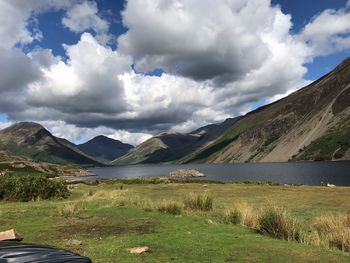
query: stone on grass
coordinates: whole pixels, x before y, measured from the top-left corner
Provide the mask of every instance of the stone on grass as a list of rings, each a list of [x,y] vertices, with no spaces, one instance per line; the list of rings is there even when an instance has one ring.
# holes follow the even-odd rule
[[[0,241],[21,241],[24,239],[13,229],[11,229],[6,231],[0,232]]]
[[[70,238],[72,239],[69,239],[65,240],[65,243],[69,246],[78,247],[82,245],[82,242],[80,240],[74,239]]]
[[[145,247],[141,247],[129,248],[128,251],[132,254],[141,254],[147,252],[151,251],[149,250],[151,249],[147,246],[143,246]]]

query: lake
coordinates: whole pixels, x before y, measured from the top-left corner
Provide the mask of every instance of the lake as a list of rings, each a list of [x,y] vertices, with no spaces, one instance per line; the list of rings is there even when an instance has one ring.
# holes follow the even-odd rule
[[[89,170],[98,176],[90,176],[83,179],[108,179],[131,178],[143,177],[141,178],[166,176],[172,171],[178,169],[195,169],[205,174],[206,177],[200,179],[213,180],[227,182],[242,182],[247,181],[272,182],[286,184],[320,185],[321,182],[334,184],[340,186],[350,186],[350,161],[339,161],[337,162],[312,162],[268,163],[251,163],[229,164],[202,164],[170,165],[161,164],[151,165],[136,165],[113,167],[93,168]]]

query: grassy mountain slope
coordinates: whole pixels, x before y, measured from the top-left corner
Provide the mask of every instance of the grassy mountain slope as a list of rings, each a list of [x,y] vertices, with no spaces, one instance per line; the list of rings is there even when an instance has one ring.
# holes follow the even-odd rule
[[[181,159],[182,163],[195,162],[212,162],[216,163],[235,162],[269,162],[295,160],[310,160],[325,159],[329,160],[342,158],[349,159],[349,136],[350,96],[350,58],[343,62],[330,73],[306,87],[274,103],[267,105],[247,114],[234,124],[221,136],[207,145]]]
[[[94,138],[85,143],[76,146],[80,149],[80,150],[90,156],[102,161],[107,162],[111,161],[127,153],[133,146],[129,144],[125,144],[117,140],[112,139],[102,135]]]
[[[42,126],[36,123],[22,122],[23,123],[18,123],[0,131],[0,150],[6,151],[10,154],[27,158],[37,161],[61,164],[93,165],[101,165],[101,163],[84,154],[74,147],[73,143],[67,143],[67,141],[54,136]]]
[[[145,163],[157,163],[172,162],[185,156],[206,144],[208,142],[216,138],[220,135],[235,122],[240,118],[235,118],[233,119],[228,119],[222,123],[205,126],[187,134],[175,133],[163,133],[152,138],[132,149],[125,155],[113,161],[113,164],[118,165]]]

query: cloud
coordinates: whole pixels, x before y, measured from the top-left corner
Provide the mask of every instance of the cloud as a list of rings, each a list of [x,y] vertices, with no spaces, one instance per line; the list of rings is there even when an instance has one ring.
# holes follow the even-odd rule
[[[175,1],[151,0],[129,0],[123,15],[123,22],[129,29],[127,33],[119,38],[118,42],[120,51],[133,56],[137,70],[147,72],[159,67],[164,69],[169,73],[174,73],[197,80],[216,80],[218,85],[236,81],[253,71],[258,70],[265,65],[265,61],[275,55],[274,47],[271,43],[266,41],[265,36],[269,34],[277,41],[283,41],[288,34],[291,24],[289,15],[284,15],[278,7],[271,7],[269,0],[231,1],[224,1],[214,2],[210,0],[206,0],[199,2],[195,0],[184,1],[180,0]]]
[[[112,35],[108,34],[109,28],[109,22],[102,18],[98,14],[98,9],[97,5],[95,1],[86,1],[72,6],[67,10],[66,14],[62,19],[62,24],[73,32],[78,33],[84,32],[88,30],[93,30],[97,34],[97,38],[101,43],[106,44],[110,42],[114,39]]]
[[[343,51],[350,48],[350,12],[349,1],[346,7],[338,10],[330,9],[325,10],[320,14],[316,16],[305,26],[300,35],[300,38],[304,41],[308,43],[312,50],[312,57],[317,56],[323,56]]]
[[[6,50],[0,48],[0,88],[1,92],[12,92],[17,91],[26,87],[30,83],[39,78],[41,74],[38,67],[25,55],[18,49]],[[17,75],[20,71],[20,77]]]
[[[27,44],[36,39],[40,39],[42,35],[38,28],[33,14],[36,15],[51,10],[57,10],[69,7],[75,0],[48,0],[44,1],[38,0],[13,0],[9,1],[5,0],[0,0],[0,37],[1,35],[0,47],[5,48],[10,48],[17,44]],[[33,26],[29,30],[29,25]]]
[[[29,89],[27,101],[30,106],[51,108],[65,113],[74,114],[84,113],[99,114],[108,114],[124,112],[128,108],[125,101],[123,85],[118,76],[123,73],[131,70],[130,66],[131,62],[128,57],[121,55],[107,47],[102,46],[88,33],[83,33],[80,40],[76,45],[64,45],[68,58],[67,62],[60,60],[49,67],[41,67],[43,78],[36,82],[29,85]]]
[[[100,16],[97,4],[93,1],[48,1],[30,0],[22,2],[18,0],[8,1],[0,0],[0,34],[4,33],[4,40],[0,44],[0,93],[0,111],[7,113],[10,120],[28,120],[39,121],[49,128],[55,135],[77,141],[88,139],[100,133],[135,144],[153,134],[167,130],[185,132],[244,113],[248,110],[251,103],[259,101],[272,101],[301,87],[307,83],[303,77],[307,71],[304,65],[315,57],[340,51],[348,48],[348,9],[326,10],[312,19],[299,34],[291,34],[291,16],[283,14],[279,6],[271,6],[270,0],[231,0],[214,2],[210,0],[129,0],[123,12],[123,24],[129,30],[118,38],[118,48],[114,50],[108,46],[109,36],[109,24]],[[37,47],[26,55],[19,49],[13,48],[16,44],[20,46],[42,37],[35,25],[28,28],[28,23],[35,22],[36,15],[47,11],[61,9],[68,11],[63,16],[62,23],[72,31],[82,35],[77,43],[64,46],[66,58],[54,56],[51,50]],[[165,72],[160,76],[151,76],[134,72],[131,67],[134,62],[137,72],[147,72],[161,67]],[[13,16],[3,15],[5,11]]]
[[[123,23],[130,29],[118,39],[119,51],[133,57],[137,70],[146,72],[159,68],[165,69],[167,73],[195,81],[197,87],[206,86],[211,88],[210,94],[206,94],[207,104],[201,106],[201,111],[207,111],[210,107],[214,113],[208,115],[207,120],[213,120],[214,115],[227,116],[241,112],[245,104],[260,100],[262,98],[282,94],[300,84],[307,69],[303,66],[310,53],[309,45],[289,33],[292,26],[290,15],[283,14],[278,6],[272,7],[269,0],[235,1],[226,1],[214,2],[207,0],[199,2],[194,0],[184,1],[151,1],[129,0],[123,15]],[[201,89],[187,87],[185,93],[196,92],[191,101],[199,101]],[[195,113],[187,117],[196,116],[196,111],[191,111]]]

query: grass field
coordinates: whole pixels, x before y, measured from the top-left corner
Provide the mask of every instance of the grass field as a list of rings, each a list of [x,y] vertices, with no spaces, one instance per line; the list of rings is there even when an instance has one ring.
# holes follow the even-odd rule
[[[124,184],[119,182],[96,185],[70,185],[72,194],[68,199],[22,203],[18,202],[0,202],[0,230],[15,228],[24,238],[24,242],[29,242],[52,245],[69,249],[89,257],[95,262],[111,263],[116,262],[350,262],[350,254],[336,249],[285,241],[261,235],[254,230],[242,226],[223,223],[222,219],[225,211],[237,203],[244,202],[258,208],[273,206],[286,207],[293,216],[305,224],[311,224],[315,217],[327,214],[346,214],[350,209],[350,189],[341,187],[331,188],[302,186],[298,187],[258,185],[189,183],[185,184],[174,183],[168,184]],[[175,202],[181,204],[189,192],[209,195],[213,197],[213,211],[183,211],[181,215],[170,215],[141,208],[150,203]],[[139,255],[130,255],[126,249],[138,246],[149,246],[152,252]],[[82,240],[82,245],[71,244],[70,239]]]

